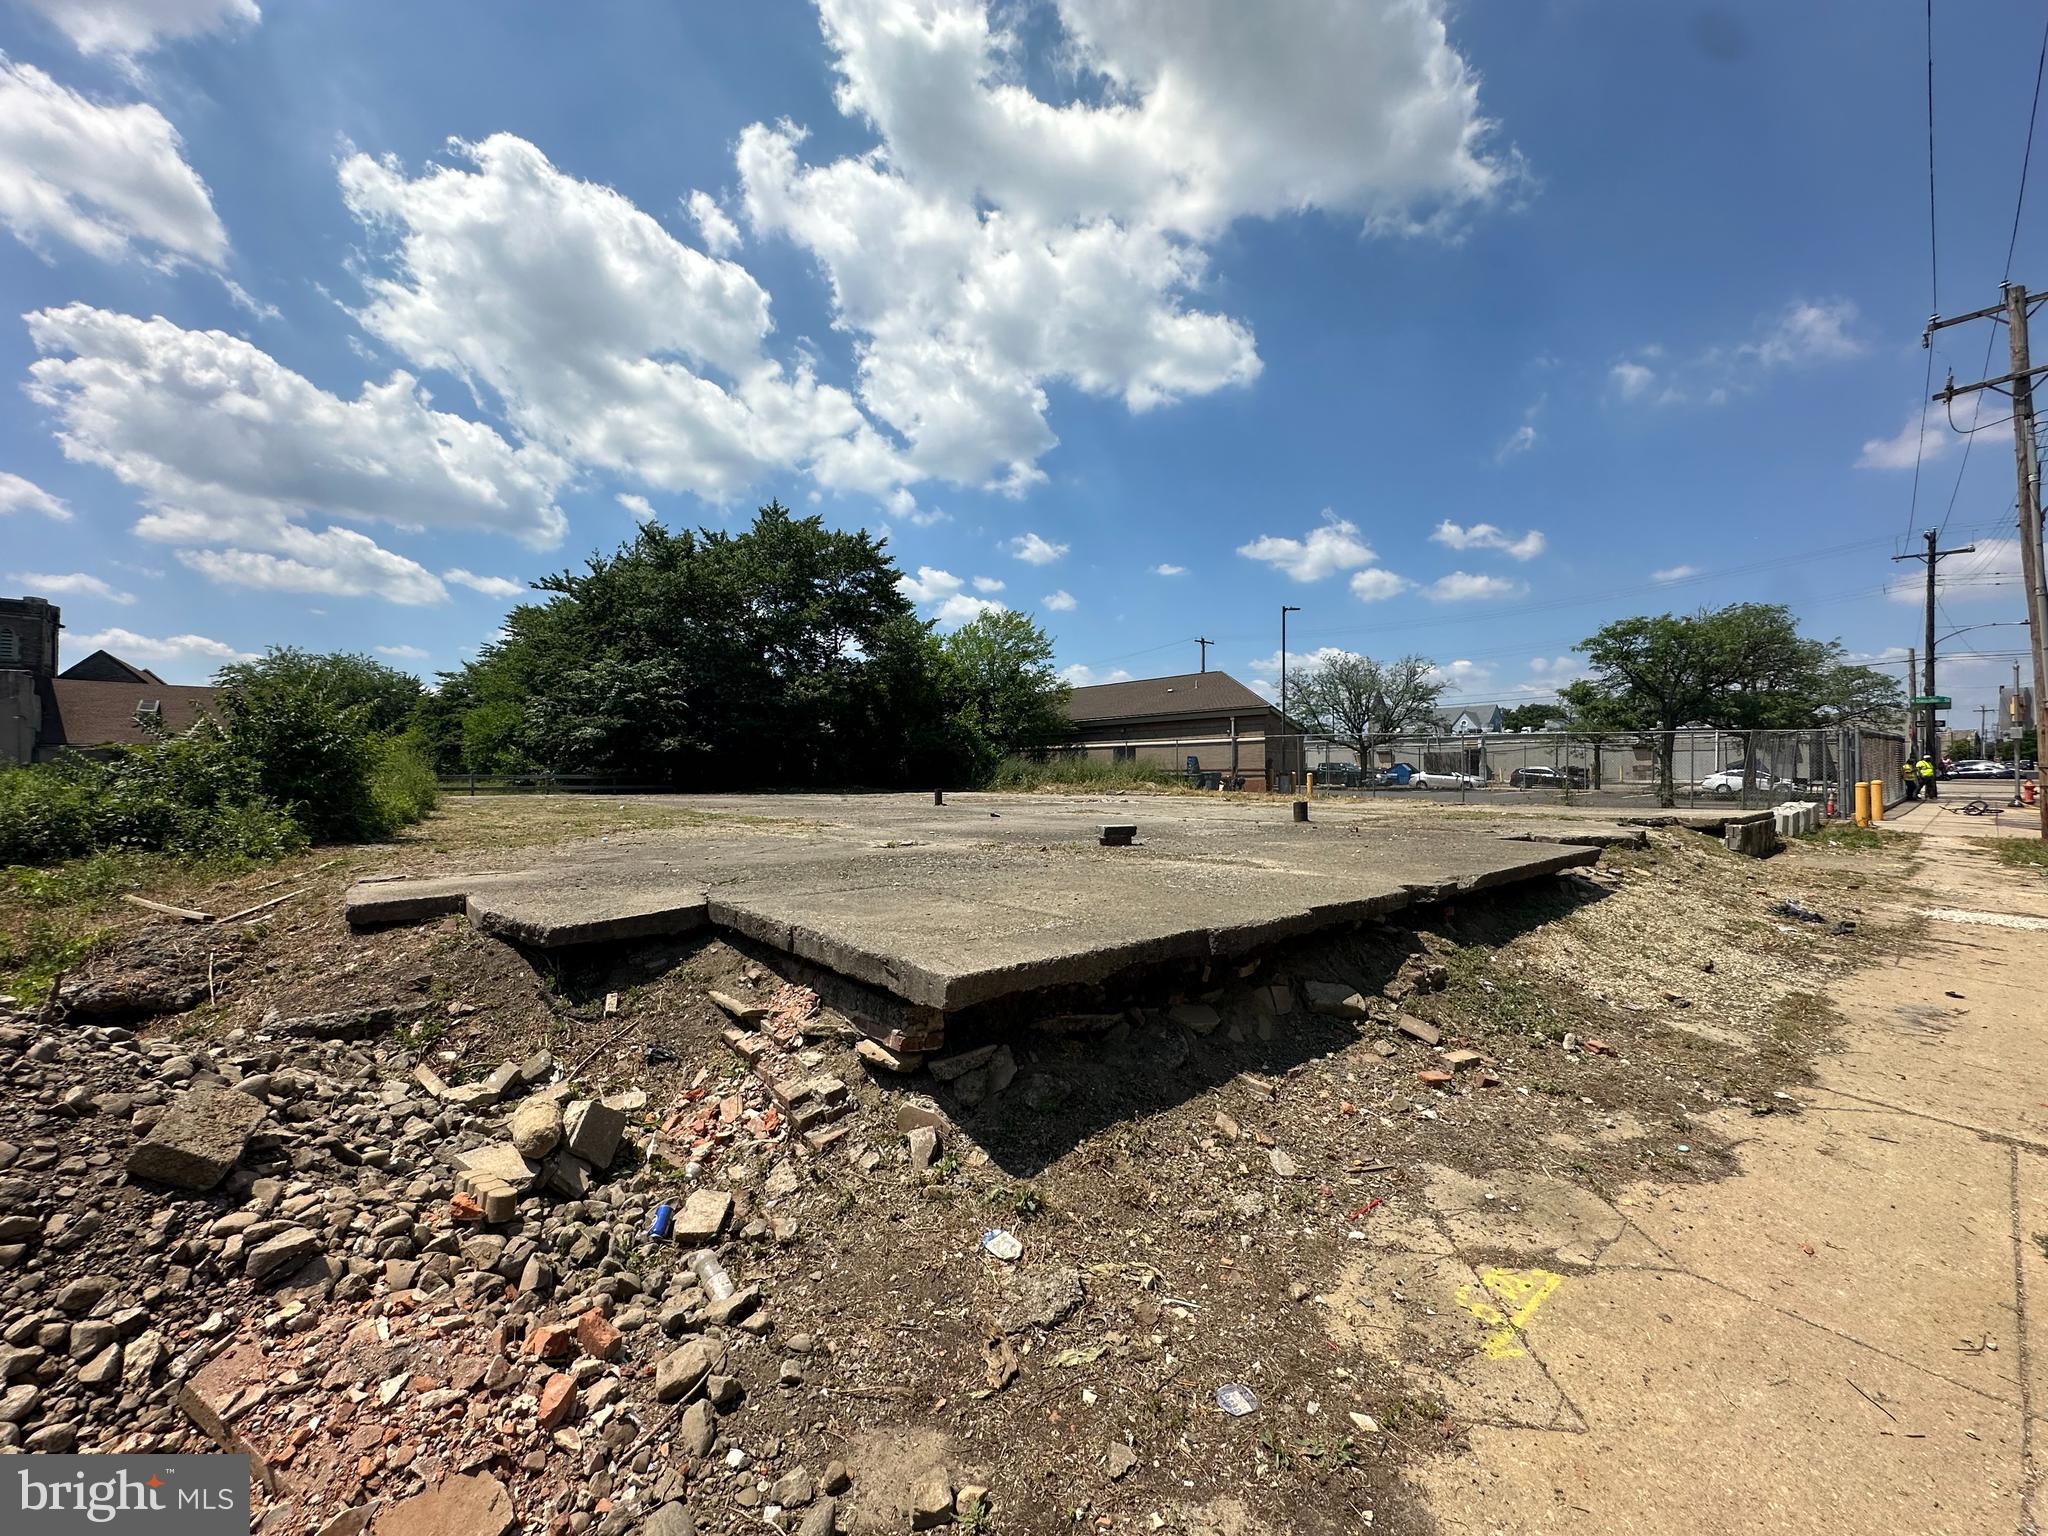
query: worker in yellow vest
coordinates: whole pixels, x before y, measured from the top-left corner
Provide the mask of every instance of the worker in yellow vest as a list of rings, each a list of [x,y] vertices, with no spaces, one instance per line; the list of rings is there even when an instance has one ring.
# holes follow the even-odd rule
[[[1920,781],[1921,798],[1932,800],[1938,798],[1936,783],[1936,767],[1930,758],[1923,756],[1916,762],[1915,769]]]

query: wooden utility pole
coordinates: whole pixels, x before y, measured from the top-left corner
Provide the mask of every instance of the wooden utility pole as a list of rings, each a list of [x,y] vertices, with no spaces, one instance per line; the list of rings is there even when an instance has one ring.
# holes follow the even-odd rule
[[[1941,558],[1974,551],[1974,544],[1946,550],[1938,548],[1938,530],[1928,529],[1923,534],[1927,547],[1925,553],[1893,556],[1894,560],[1922,560],[1926,567],[1925,615],[1925,663],[1924,696],[1931,701],[1936,695],[1936,614],[1937,596],[1936,569]],[[1939,758],[1939,739],[1936,712],[1941,707],[1929,701],[1924,707],[1925,711],[1921,746],[1923,757]],[[1923,781],[1923,791],[1928,798],[1938,798],[1937,780]],[[1909,672],[1909,688],[1913,682]]]
[[[1197,637],[1196,642],[1200,648],[1200,659],[1199,672],[1206,674],[1206,654],[1208,647],[1217,642],[1201,637]]]
[[[1905,710],[1905,731],[1910,762],[1917,760],[1918,753],[1915,749],[1918,735],[1917,718],[1909,702]],[[1906,679],[1906,689],[1909,699],[1916,687],[1918,649],[1909,646]]]
[[[2031,382],[2037,374],[2048,370],[2031,365],[2028,329],[2030,315],[2048,296],[2030,295],[2024,285],[2004,284],[2002,304],[1952,319],[1933,318],[1922,340],[1925,347],[1934,330],[1976,319],[2001,319],[2008,325],[2010,362],[2008,375],[1958,387],[1952,377],[1934,399],[1945,404],[1959,395],[1990,389],[2011,395],[2017,473],[2017,527],[2021,556],[2034,685],[2034,709],[2038,759],[2048,720],[2048,563],[2043,559],[2041,489]],[[2048,842],[2048,794],[2039,794],[2040,837]]]

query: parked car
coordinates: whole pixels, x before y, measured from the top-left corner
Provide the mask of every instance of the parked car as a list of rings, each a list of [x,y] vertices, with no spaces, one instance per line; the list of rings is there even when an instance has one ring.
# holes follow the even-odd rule
[[[1587,769],[1575,765],[1562,769],[1546,766],[1534,765],[1516,769],[1511,772],[1507,781],[1510,787],[1526,789],[1583,789],[1589,787],[1590,777]]]
[[[1744,771],[1739,765],[1705,777],[1700,784],[1701,790],[1725,797],[1742,793],[1744,786]],[[1761,791],[1771,791],[1780,787],[1782,783],[1767,772],[1756,770],[1751,777],[1751,789]]]
[[[1443,789],[1471,789],[1480,787],[1483,782],[1479,776],[1462,772],[1421,770],[1410,774],[1409,787],[1428,790]]]
[[[1977,759],[1957,761],[1947,776],[1957,779],[2009,779],[2017,777],[2012,765],[1998,761]]]

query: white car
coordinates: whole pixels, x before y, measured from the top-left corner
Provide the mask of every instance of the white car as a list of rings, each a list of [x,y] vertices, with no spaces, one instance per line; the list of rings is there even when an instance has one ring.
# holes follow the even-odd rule
[[[1411,774],[1409,784],[1411,788],[1430,790],[1445,789],[1477,789],[1483,782],[1476,774],[1442,771],[1419,771]]]
[[[1739,767],[1706,776],[1700,783],[1700,789],[1721,796],[1732,796],[1742,793],[1744,786],[1744,773]],[[1756,771],[1751,778],[1751,789],[1758,791],[1774,791],[1780,784],[1768,772]]]

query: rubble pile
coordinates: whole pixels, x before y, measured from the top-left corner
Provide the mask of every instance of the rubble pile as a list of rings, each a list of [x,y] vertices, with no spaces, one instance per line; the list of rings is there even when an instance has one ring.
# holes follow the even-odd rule
[[[256,1511],[265,1531],[414,1530],[647,1531],[674,1536],[694,1530],[691,1500],[715,1488],[719,1507],[818,1536],[831,1531],[846,1471],[774,1436],[740,1443],[727,1422],[755,1393],[787,1390],[830,1366],[826,1348],[805,1335],[779,1341],[752,1259],[796,1238],[797,1223],[756,1210],[796,1187],[794,1123],[808,1109],[844,1113],[852,1101],[844,1082],[699,1073],[665,1114],[650,1113],[644,1091],[581,1097],[545,1051],[459,1084],[396,1044],[236,1035],[211,1048],[91,1024],[47,1028],[21,1015],[0,1026],[0,1314],[0,1449],[166,1452],[219,1446],[252,1455],[262,1487]],[[649,1236],[649,1212],[672,1199],[680,1208],[667,1241]],[[691,1176],[664,1154],[688,1125]]]

